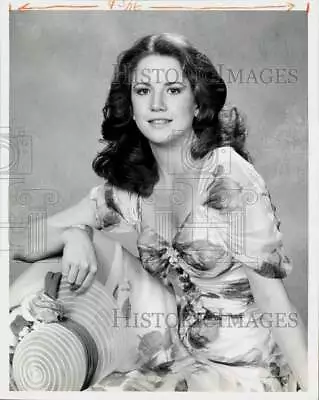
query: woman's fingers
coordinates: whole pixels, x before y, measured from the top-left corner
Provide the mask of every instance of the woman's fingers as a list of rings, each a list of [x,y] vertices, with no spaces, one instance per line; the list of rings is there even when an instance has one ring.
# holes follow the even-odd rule
[[[66,260],[62,260],[62,274],[67,281],[70,285],[70,288],[78,293],[84,292],[93,282],[95,278],[97,271],[97,266],[95,261],[91,262],[92,263],[87,262],[83,262],[79,264],[67,262]]]
[[[90,268],[89,263],[87,263],[83,262],[79,267],[79,270],[75,282],[74,282],[77,287],[81,286],[83,282],[87,276],[90,270]]]
[[[77,278],[78,272],[79,269],[77,265],[66,261],[64,260],[62,260],[62,275],[65,280],[71,285],[71,289],[75,290],[75,283]]]
[[[62,275],[64,279],[68,277],[69,270],[70,264],[70,263],[66,261],[64,257],[62,257]]]
[[[90,287],[94,280],[97,272],[97,268],[96,264],[91,264],[89,268],[86,276],[83,281],[84,282],[79,283],[80,286],[76,291],[77,294],[83,293],[85,291]]]
[[[79,268],[78,265],[74,264],[71,264],[69,270],[67,278],[68,283],[70,283],[72,285],[76,283],[77,277],[79,272]]]

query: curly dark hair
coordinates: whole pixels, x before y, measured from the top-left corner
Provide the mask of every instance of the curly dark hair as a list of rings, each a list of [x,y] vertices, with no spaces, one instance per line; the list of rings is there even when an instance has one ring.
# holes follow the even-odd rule
[[[162,55],[174,57],[180,62],[185,77],[189,80],[199,112],[193,120],[193,130],[196,138],[193,142],[191,148],[191,155],[194,160],[201,159],[218,147],[228,145],[248,161],[252,162],[250,155],[245,149],[246,129],[244,122],[236,107],[225,107],[227,91],[225,83],[207,56],[197,50],[182,36],[175,34],[164,33],[148,35],[136,41],[132,47],[124,51],[118,56],[107,100],[103,110],[102,137],[101,142],[106,144],[105,148],[97,154],[92,164],[95,173],[117,187],[147,197],[152,193],[154,186],[159,180],[157,164],[148,141],[139,130],[133,119],[131,96],[131,83],[134,72],[140,60],[149,55]]]

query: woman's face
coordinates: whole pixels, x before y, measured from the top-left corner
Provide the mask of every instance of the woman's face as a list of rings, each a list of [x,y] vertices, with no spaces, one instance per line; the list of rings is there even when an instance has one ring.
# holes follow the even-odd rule
[[[145,137],[155,144],[166,144],[175,142],[179,138],[187,136],[192,133],[192,123],[195,111],[197,107],[194,100],[194,96],[189,82],[184,76],[179,61],[169,56],[151,55],[142,59],[138,64],[132,82],[131,97],[135,122],[142,133]]]

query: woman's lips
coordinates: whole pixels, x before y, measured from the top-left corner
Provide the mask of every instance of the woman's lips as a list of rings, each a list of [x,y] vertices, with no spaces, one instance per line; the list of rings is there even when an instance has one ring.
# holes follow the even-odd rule
[[[173,120],[167,119],[153,119],[148,121],[152,126],[159,127],[164,126],[170,123]]]

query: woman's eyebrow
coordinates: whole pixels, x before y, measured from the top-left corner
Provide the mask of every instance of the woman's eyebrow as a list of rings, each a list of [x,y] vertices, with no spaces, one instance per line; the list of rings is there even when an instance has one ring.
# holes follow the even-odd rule
[[[133,86],[132,85],[133,88],[139,85],[142,85],[151,86],[149,82],[139,81],[141,82],[135,82]]]
[[[180,81],[168,81],[170,82],[166,82],[165,85],[166,86],[174,85],[175,84],[179,84],[183,86],[186,86],[184,82]]]
[[[169,86],[177,84],[184,86],[186,86],[186,84],[184,82],[180,81],[169,81],[164,83],[164,86]],[[142,85],[150,87],[152,86],[152,84],[148,82],[141,81],[139,82],[135,82],[133,86],[133,88],[134,88],[139,85]]]

